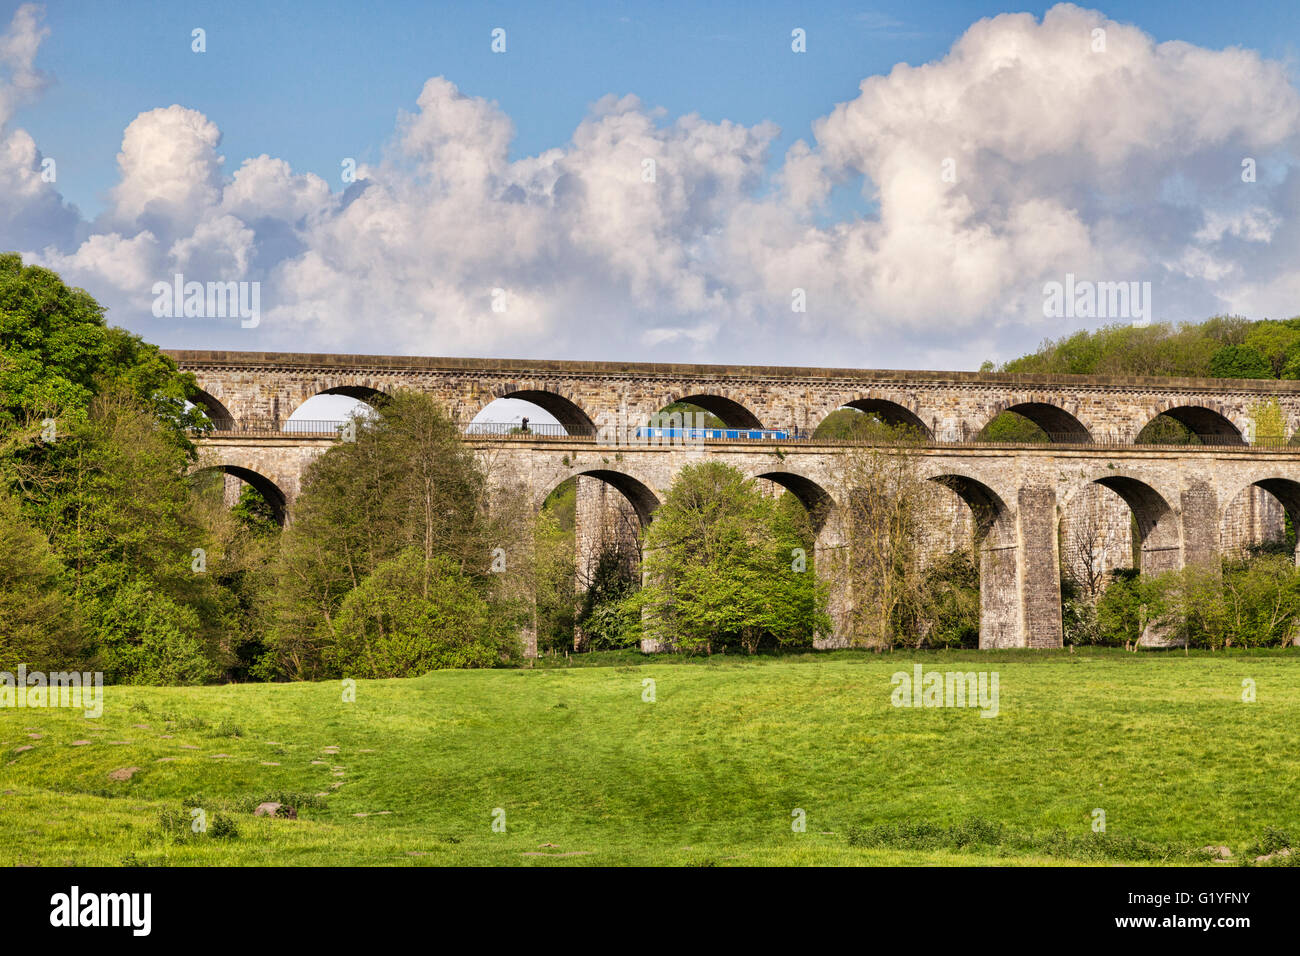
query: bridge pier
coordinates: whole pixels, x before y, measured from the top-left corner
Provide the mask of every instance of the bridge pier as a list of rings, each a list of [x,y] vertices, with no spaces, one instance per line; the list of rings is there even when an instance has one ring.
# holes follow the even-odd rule
[[[1220,568],[1220,529],[1218,496],[1208,482],[1201,480],[1192,480],[1187,483],[1180,496],[1181,513],[1183,566],[1199,565]]]
[[[1018,546],[1017,551],[1020,606],[1019,633],[1015,647],[1060,648],[1063,644],[1056,493],[1049,487],[1021,487],[1017,497]]]
[[[847,647],[851,644],[853,598],[850,578],[845,572],[845,563],[848,558],[848,545],[842,509],[834,506],[826,516],[816,538],[813,559],[813,569],[819,581],[828,587],[827,613],[831,621],[831,632],[824,634],[815,634],[813,642],[814,648],[821,649]]]

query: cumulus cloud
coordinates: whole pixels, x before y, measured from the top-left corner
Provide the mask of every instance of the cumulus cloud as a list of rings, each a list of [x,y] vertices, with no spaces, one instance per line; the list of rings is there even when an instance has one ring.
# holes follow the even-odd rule
[[[12,128],[12,119],[18,107],[32,101],[50,83],[50,78],[35,66],[37,51],[50,30],[42,24],[42,11],[36,4],[24,4],[17,9],[8,27],[0,37],[0,185],[0,239],[7,240],[2,246],[22,248],[32,242],[69,242],[80,220],[78,212],[63,202],[52,182],[52,177],[42,167],[43,159],[34,140],[25,130]]]
[[[512,121],[499,107],[438,76],[426,82],[412,112],[401,115],[384,157],[341,194],[278,158],[258,155],[227,171],[216,124],[179,104],[142,113],[126,128],[107,210],[69,242],[68,207],[39,176],[39,154],[27,133],[7,129],[15,103],[36,94],[43,80],[33,66],[43,30],[35,7],[22,7],[0,43],[0,171],[17,185],[0,196],[0,241],[58,269],[114,307],[114,319],[168,344],[381,352],[971,367],[987,355],[1015,355],[1031,342],[1080,327],[1042,317],[1043,284],[1073,273],[1084,280],[1153,282],[1156,318],[1197,319],[1220,310],[1275,315],[1298,313],[1300,97],[1281,66],[1250,51],[1155,42],[1139,29],[1065,3],[1043,15],[1007,14],[974,23],[942,59],[865,78],[855,99],[831,107],[768,173],[776,127],[667,117],[630,95],[599,98],[563,147],[511,160]],[[196,280],[259,280],[265,317],[256,329],[202,322],[159,324],[148,315],[150,285],[179,271]],[[867,216],[829,217],[834,188],[860,183],[873,212]],[[1255,182],[1242,180],[1245,158],[1259,171]],[[791,310],[801,289],[807,311]]]

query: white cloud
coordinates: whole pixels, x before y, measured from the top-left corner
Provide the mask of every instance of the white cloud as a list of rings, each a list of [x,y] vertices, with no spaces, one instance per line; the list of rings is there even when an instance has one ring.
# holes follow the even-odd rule
[[[1300,99],[1281,65],[1242,49],[1209,50],[1178,42],[1158,44],[1139,30],[1065,3],[1043,15],[1009,14],[975,22],[941,60],[864,79],[858,94],[814,123],[814,141],[791,146],[774,176],[766,172],[776,127],[667,117],[630,96],[599,98],[563,148],[510,160],[513,121],[497,106],[438,76],[425,83],[413,112],[400,116],[388,153],[342,195],[266,154],[226,173],[217,126],[199,112],[175,105],[142,113],[125,130],[110,207],[95,223],[68,223],[69,209],[37,176],[37,147],[22,130],[5,130],[6,105],[36,92],[35,49],[44,33],[36,10],[22,7],[0,46],[10,78],[0,89],[0,169],[18,185],[0,196],[0,241],[64,271],[113,307],[115,320],[169,344],[346,351],[936,366],[1017,354],[1039,338],[1073,330],[1043,324],[1041,285],[1070,271],[1083,279],[1152,281],[1159,317],[1195,319],[1223,309],[1299,313],[1297,146],[1300,142]],[[262,281],[264,319],[258,328],[151,324],[149,288],[177,270],[195,278]],[[833,186],[862,181],[874,214],[827,222]],[[1259,164],[1259,182],[1242,183],[1241,160],[1249,155]],[[807,295],[807,313],[790,311],[795,287]],[[1106,29],[1106,52],[1090,49],[1093,29]]]

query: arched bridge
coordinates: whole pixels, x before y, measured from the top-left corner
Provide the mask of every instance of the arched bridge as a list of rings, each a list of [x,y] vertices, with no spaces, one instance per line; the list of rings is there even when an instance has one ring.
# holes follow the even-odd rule
[[[977,373],[178,351],[170,353],[183,369],[195,374],[218,432],[202,440],[204,464],[238,474],[290,509],[305,466],[336,439],[329,428],[286,423],[301,403],[318,394],[342,394],[365,399],[409,388],[432,394],[464,424],[496,398],[522,398],[545,408],[562,424],[547,434],[468,435],[470,441],[509,464],[505,471],[529,488],[536,507],[565,479],[579,479],[579,525],[620,513],[634,525],[647,523],[681,467],[704,458],[718,459],[794,493],[817,516],[819,557],[844,548],[836,467],[843,446],[809,437],[828,414],[848,405],[921,430],[927,438],[917,451],[921,472],[951,494],[951,522],[933,530],[939,539],[972,541],[981,565],[981,647],[1052,647],[1061,646],[1060,574],[1063,563],[1087,571],[1127,565],[1154,572],[1215,560],[1220,554],[1282,533],[1284,512],[1300,527],[1300,448],[1284,442],[1300,427],[1300,382],[1022,375]],[[738,428],[781,429],[791,438],[767,441],[711,440],[689,445],[621,441],[665,406],[687,400]],[[1047,444],[987,444],[972,440],[993,418],[1010,409],[1037,423],[1053,439]],[[1136,445],[1141,430],[1162,413],[1176,419],[1201,440],[1193,446]],[[841,621],[851,595],[833,594],[832,616]],[[819,637],[822,647],[843,644],[842,633]],[[1284,441],[1261,442],[1265,432]]]

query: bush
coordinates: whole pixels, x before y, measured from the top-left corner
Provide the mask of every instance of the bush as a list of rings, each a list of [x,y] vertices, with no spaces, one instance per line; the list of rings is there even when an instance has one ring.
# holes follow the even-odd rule
[[[962,549],[949,554],[926,569],[919,619],[914,628],[924,635],[924,645],[931,647],[974,648],[979,647],[980,601],[980,577],[979,568],[970,550]]]
[[[416,676],[435,669],[495,666],[511,644],[503,622],[494,617],[493,610],[451,558],[439,557],[429,559],[412,549],[381,565],[343,600],[335,621],[336,641],[327,656],[336,671],[361,678],[386,678]]]
[[[216,670],[197,635],[200,628],[198,614],[192,607],[178,603],[143,579],[134,579],[108,593],[95,621],[100,635],[102,664],[107,680],[118,683],[183,685],[199,684],[216,676]]]

